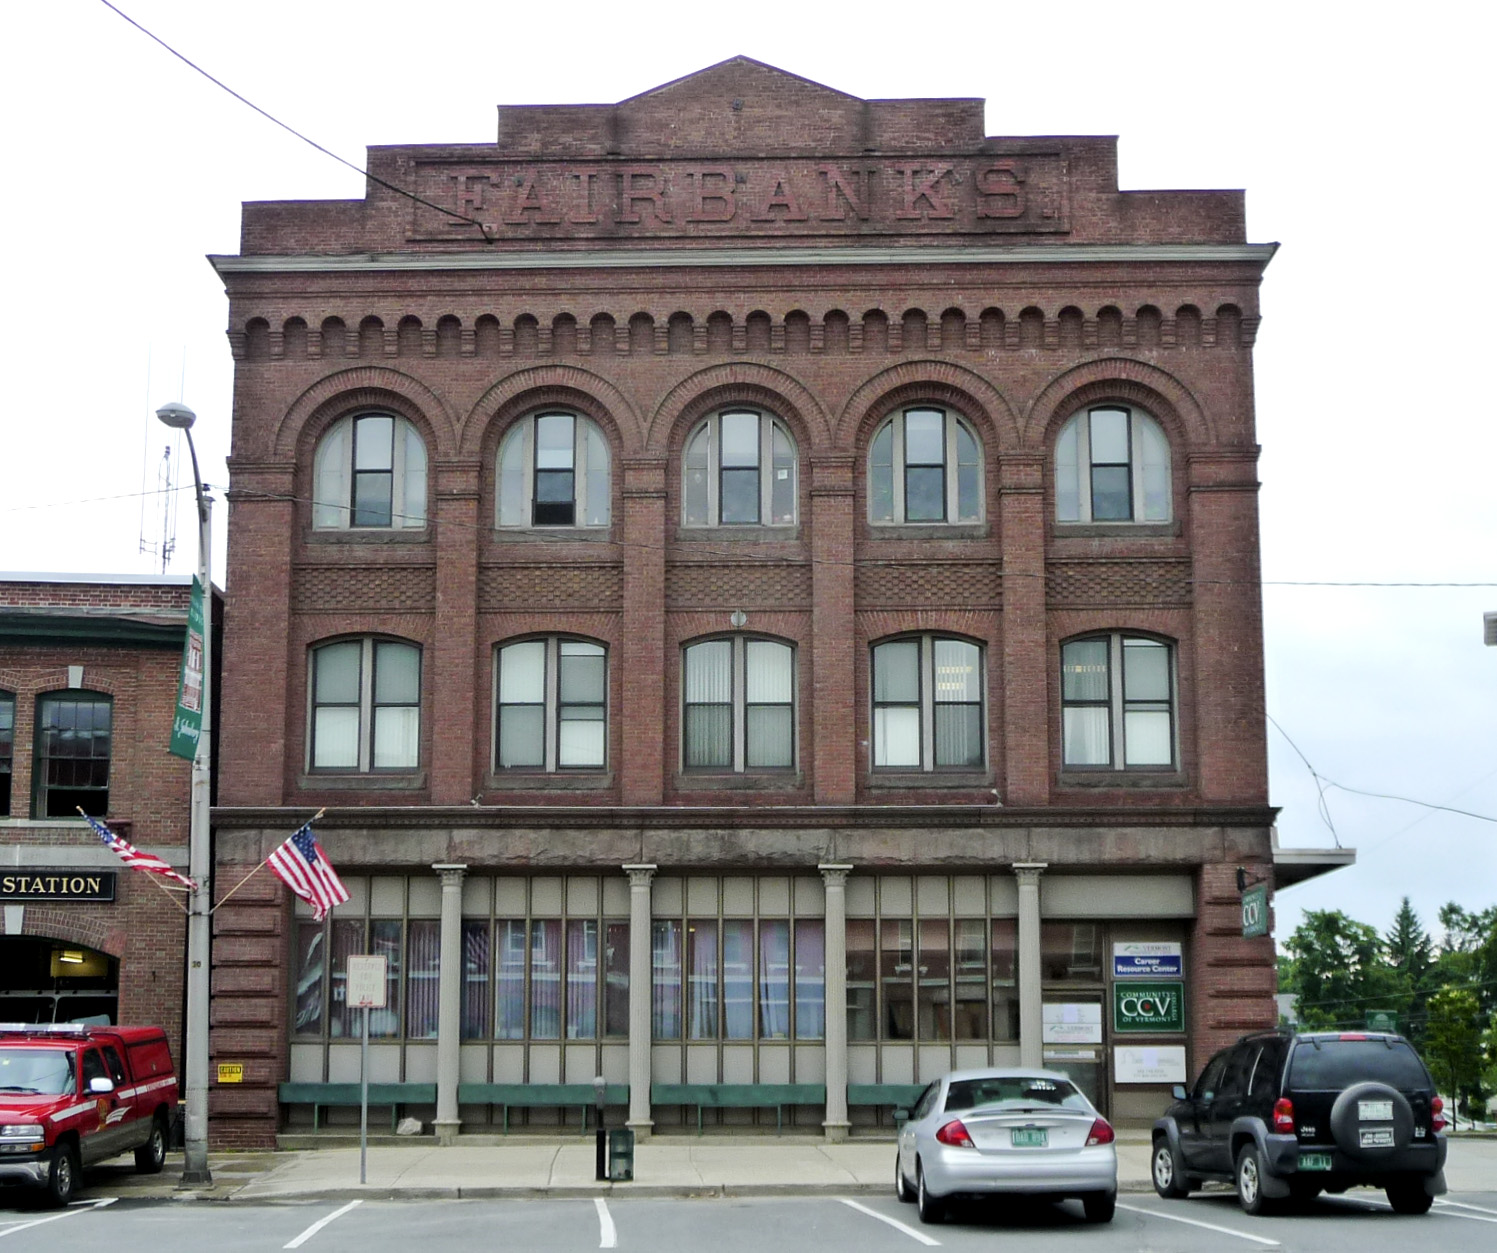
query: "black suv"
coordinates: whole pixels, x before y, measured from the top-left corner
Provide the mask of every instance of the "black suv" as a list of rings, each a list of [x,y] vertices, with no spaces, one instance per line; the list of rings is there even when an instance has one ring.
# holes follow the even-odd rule
[[[1152,1176],[1156,1191],[1165,1198],[1183,1197],[1209,1179],[1234,1181],[1242,1209],[1256,1215],[1284,1200],[1309,1201],[1322,1191],[1340,1192],[1357,1185],[1381,1186],[1396,1213],[1423,1214],[1446,1188],[1443,1171],[1447,1148],[1442,1102],[1426,1067],[1406,1038],[1388,1033],[1276,1033],[1248,1035],[1210,1059],[1190,1092],[1176,1084],[1173,1103],[1152,1131]]]

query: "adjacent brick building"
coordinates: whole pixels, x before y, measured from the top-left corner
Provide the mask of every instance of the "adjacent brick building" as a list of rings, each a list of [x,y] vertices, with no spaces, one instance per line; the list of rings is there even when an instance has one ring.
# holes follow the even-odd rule
[[[161,1025],[181,1057],[185,936],[184,894],[164,891],[157,876],[129,870],[77,814],[78,807],[101,818],[138,847],[162,857],[186,874],[191,765],[167,752],[175,713],[192,578],[19,573],[0,575],[0,900],[5,925],[0,945],[0,1021],[64,1021],[83,1018]]]
[[[494,145],[374,147],[364,200],[246,204],[240,254],[212,259],[228,290],[236,375],[217,882],[235,883],[308,815],[354,897],[320,924],[262,872],[215,915],[213,1055],[244,1066],[244,1082],[214,1089],[213,1134],[222,1143],[264,1143],[311,1112],[279,1101],[278,1085],[356,1080],[358,1016],[343,1006],[344,957],[369,950],[390,958],[390,1007],[372,1014],[371,1078],[413,1084],[409,1107],[442,1138],[497,1125],[576,1123],[575,1109],[500,1110],[494,1084],[615,1083],[640,1133],[695,1120],[679,1084],[799,1084],[815,1097],[784,1117],[835,1137],[882,1120],[899,1092],[959,1064],[1042,1061],[1068,1070],[1117,1118],[1151,1116],[1170,1080],[1226,1039],[1275,1021],[1272,940],[1242,938],[1236,872],[1273,877],[1272,809],[1267,805],[1252,360],[1260,281],[1274,246],[1246,243],[1241,192],[1119,192],[1113,138],[986,138],[981,100],[862,100],[738,57],[615,105],[503,107]],[[775,1110],[708,1110],[709,1124],[774,1123]]]

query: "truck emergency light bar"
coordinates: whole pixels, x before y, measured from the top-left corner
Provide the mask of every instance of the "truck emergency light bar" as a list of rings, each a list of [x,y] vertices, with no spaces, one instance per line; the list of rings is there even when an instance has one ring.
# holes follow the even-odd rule
[[[33,1024],[23,1023],[0,1023],[0,1034],[56,1035],[63,1036],[84,1036],[90,1029],[88,1025],[76,1023]]]

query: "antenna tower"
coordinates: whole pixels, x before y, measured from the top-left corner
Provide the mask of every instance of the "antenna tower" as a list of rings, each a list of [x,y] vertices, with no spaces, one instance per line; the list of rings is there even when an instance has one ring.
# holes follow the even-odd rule
[[[151,511],[154,515],[150,534],[146,528],[145,511],[143,507],[139,551],[159,560],[161,574],[166,574],[176,547],[177,498],[175,465],[170,445],[165,445],[156,469],[155,504]]]

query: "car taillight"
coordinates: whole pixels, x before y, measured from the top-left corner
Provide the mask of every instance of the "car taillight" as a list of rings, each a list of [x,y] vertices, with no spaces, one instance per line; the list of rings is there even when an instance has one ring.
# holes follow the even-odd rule
[[[1279,1098],[1274,1104],[1272,1114],[1273,1131],[1277,1134],[1293,1134],[1295,1130],[1295,1120],[1293,1104],[1288,1098]]]
[[[1115,1138],[1114,1129],[1105,1118],[1097,1117],[1092,1125],[1085,1144],[1089,1147],[1114,1143]]]
[[[973,1141],[963,1123],[959,1120],[955,1120],[941,1127],[936,1133],[935,1137],[938,1142],[947,1146],[960,1147],[974,1147]]]
[[[1434,1096],[1431,1101],[1431,1132],[1439,1132],[1447,1128],[1447,1123],[1443,1116],[1444,1101],[1440,1096]]]

